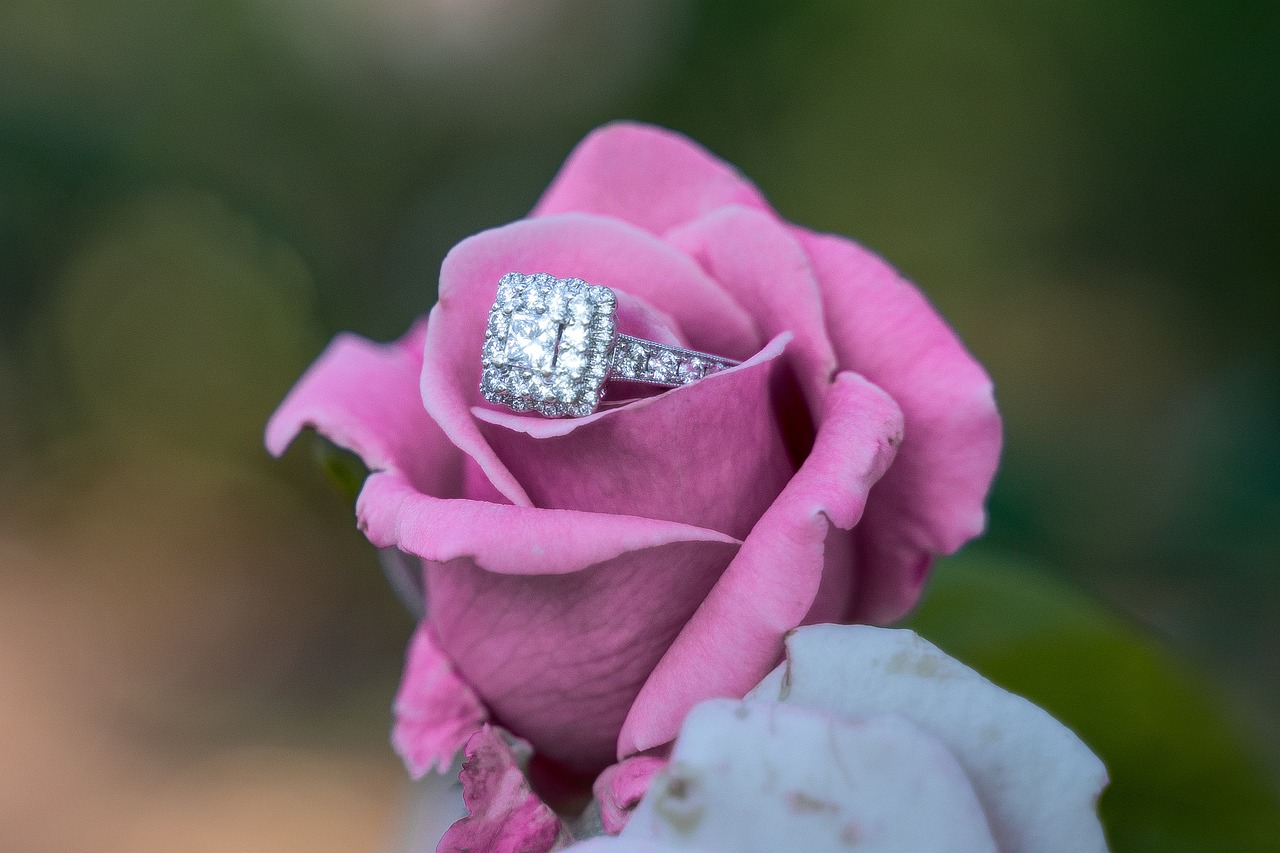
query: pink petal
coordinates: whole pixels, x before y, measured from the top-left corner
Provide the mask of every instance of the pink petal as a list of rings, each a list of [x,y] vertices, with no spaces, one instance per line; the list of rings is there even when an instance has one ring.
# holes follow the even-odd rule
[[[849,573],[854,569],[843,546],[830,553],[825,547],[832,526],[846,531],[859,522],[870,489],[892,463],[902,428],[901,414],[891,397],[854,373],[838,374],[827,399],[827,410],[808,459],[745,540],[743,547],[646,682],[626,720],[618,742],[620,758],[666,743],[675,736],[681,720],[697,702],[714,697],[741,697],[779,661],[784,635],[804,621],[823,585],[824,572]]]
[[[806,248],[822,287],[833,344],[842,369],[857,371],[888,392],[901,407],[905,421],[904,440],[894,465],[873,491],[857,534],[862,572],[850,619],[885,624],[901,617],[915,604],[933,555],[952,553],[985,528],[984,503],[997,467],[1001,445],[1001,424],[993,398],[991,380],[920,292],[877,256],[841,237],[816,234],[796,228],[794,232]]]
[[[501,575],[485,572],[466,560],[427,564],[427,588],[434,610],[432,620],[445,651],[457,662],[460,671],[485,699],[495,719],[526,736],[543,755],[581,774],[594,774],[614,760],[618,733],[634,700],[655,665],[732,557],[733,549],[722,545],[686,542],[624,555],[585,572],[545,576]]]
[[[427,410],[457,447],[474,459],[499,492],[515,504],[530,505],[529,495],[484,440],[471,417],[472,406],[490,406],[480,395],[481,353],[487,315],[495,296],[499,279],[507,272],[546,272],[558,277],[580,277],[593,284],[606,285],[662,309],[683,332],[692,346],[700,350],[745,360],[763,344],[752,319],[689,258],[662,241],[628,224],[600,217],[567,215],[517,222],[473,236],[455,246],[442,265],[439,302],[432,311],[421,381],[422,398]],[[628,314],[619,313],[619,330],[629,334]]]
[[[759,210],[737,206],[721,208],[665,235],[667,240],[693,257],[715,279],[757,320],[766,335],[775,336],[789,332],[795,337],[787,352],[815,419],[821,418],[822,402],[836,369],[836,358],[827,334],[821,293],[802,246],[774,216]]]
[[[457,753],[487,720],[487,712],[470,687],[462,681],[451,661],[440,651],[431,637],[426,622],[420,623],[410,643],[404,673],[394,704],[395,723],[392,736],[393,745],[415,779],[434,769],[444,772],[450,767]]]
[[[436,849],[441,853],[546,853],[562,849],[572,841],[569,831],[552,809],[540,800],[530,787],[512,749],[492,727],[486,726],[471,737],[466,746],[467,760],[460,775],[464,800],[471,815],[451,825]]]
[[[271,453],[279,457],[303,428],[313,427],[335,444],[357,453],[370,470],[398,470],[421,491],[443,497],[460,494],[462,456],[425,412],[418,388],[427,323],[420,321],[401,340],[384,346],[347,333],[337,336],[294,386],[268,422],[265,443]]]
[[[472,500],[438,498],[418,492],[410,482],[395,471],[370,474],[357,501],[357,515],[361,529],[376,547],[396,547],[427,560],[442,562],[465,558],[487,572],[511,575],[536,575],[573,574],[627,554],[687,542],[737,550],[738,539],[707,529],[662,520],[562,510],[545,510]]]
[[[593,784],[593,792],[601,807],[602,826],[607,834],[619,833],[646,792],[654,776],[669,764],[669,760],[649,755],[642,755],[629,758],[604,770]]]
[[[786,338],[774,341],[742,366],[615,410],[584,419],[552,420],[475,409],[482,434],[537,506],[659,518],[717,530],[738,538],[745,537],[794,473],[779,424],[772,409],[773,389],[783,382],[781,358]]]
[[[397,547],[424,558],[431,629],[440,648],[485,703],[495,719],[531,741],[539,753],[578,772],[593,774],[614,761],[617,732],[644,680],[737,551],[740,542],[719,532],[666,521],[588,512],[537,509],[464,500],[439,500],[415,491],[404,478],[390,472],[370,475],[357,506],[363,528],[374,545]]]
[[[736,204],[767,209],[767,204],[755,187],[735,169],[681,134],[649,125],[622,122],[605,125],[591,133],[574,149],[531,215],[540,216],[566,212],[582,212],[615,217],[657,234],[724,205]]]

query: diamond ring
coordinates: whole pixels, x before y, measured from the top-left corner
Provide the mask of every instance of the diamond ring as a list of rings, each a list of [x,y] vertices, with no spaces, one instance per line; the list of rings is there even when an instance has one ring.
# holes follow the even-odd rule
[[[613,290],[574,278],[560,279],[544,273],[526,275],[512,272],[503,276],[490,312],[482,352],[483,373],[480,390],[488,401],[519,411],[533,410],[550,417],[584,416],[596,411],[611,379],[676,388],[740,363],[730,359],[617,333],[617,298]]]

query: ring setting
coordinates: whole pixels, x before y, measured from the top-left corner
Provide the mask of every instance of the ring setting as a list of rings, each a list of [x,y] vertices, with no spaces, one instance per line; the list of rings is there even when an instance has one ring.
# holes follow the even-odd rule
[[[617,379],[676,388],[739,363],[729,359],[617,333],[617,297],[612,289],[575,278],[560,279],[544,273],[526,274],[511,272],[502,277],[488,319],[482,352],[481,394],[489,401],[519,411],[533,410],[550,417],[581,417],[595,412],[604,397],[608,381]]]

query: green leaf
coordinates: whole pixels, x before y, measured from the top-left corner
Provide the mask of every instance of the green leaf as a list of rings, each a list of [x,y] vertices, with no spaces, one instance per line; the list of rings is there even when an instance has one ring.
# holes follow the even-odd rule
[[[341,495],[354,502],[360,491],[369,471],[359,456],[334,444],[317,433],[311,432],[307,437],[314,457],[331,485],[335,487]]]
[[[974,550],[940,564],[922,604],[907,625],[999,684],[1037,703],[1075,731],[1106,762],[1112,781],[1099,806],[1115,853],[1143,851],[1280,851],[1280,796],[1238,729],[1231,723],[1210,680],[1182,664],[1134,626],[1053,577],[1009,556]]]

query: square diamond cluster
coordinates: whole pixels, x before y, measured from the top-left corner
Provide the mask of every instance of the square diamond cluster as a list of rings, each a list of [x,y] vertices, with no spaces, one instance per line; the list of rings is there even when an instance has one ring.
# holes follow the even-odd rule
[[[483,370],[481,389],[485,399],[518,410],[535,410],[547,416],[581,416],[593,413],[599,402],[609,369],[616,328],[616,298],[608,287],[591,286],[579,279],[558,279],[549,275],[509,273],[502,278],[494,304],[490,310],[482,354]]]

